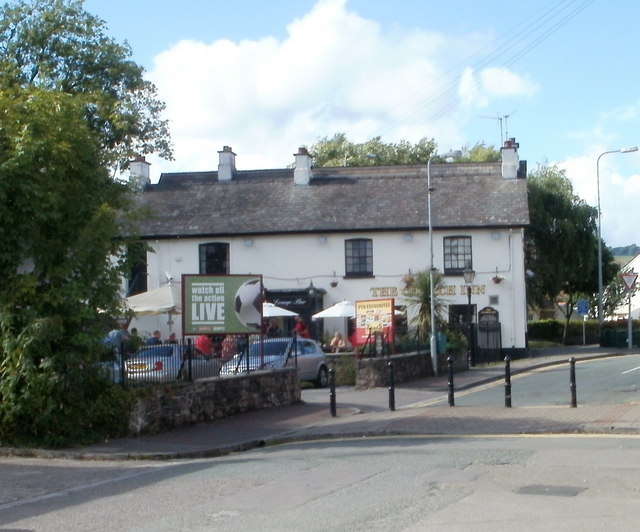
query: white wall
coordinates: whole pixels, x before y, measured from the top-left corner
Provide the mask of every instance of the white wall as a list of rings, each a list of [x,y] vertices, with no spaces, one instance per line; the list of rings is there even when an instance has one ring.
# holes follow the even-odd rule
[[[267,290],[304,289],[313,281],[315,288],[325,288],[324,307],[345,299],[358,300],[394,297],[397,305],[407,304],[401,292],[404,287],[402,279],[410,270],[414,272],[428,269],[429,255],[429,240],[427,231],[409,233],[405,232],[326,234],[326,241],[321,242],[318,235],[252,236],[252,246],[245,245],[245,238],[179,239],[148,242],[154,252],[148,254],[148,289],[156,288],[165,283],[167,272],[179,283],[182,274],[199,273],[198,245],[209,242],[228,242],[230,247],[230,274],[261,274]],[[472,302],[478,310],[489,305],[491,296],[498,296],[498,304],[492,306],[499,311],[502,328],[503,347],[525,347],[526,303],[524,280],[523,231],[503,229],[498,231],[464,230],[434,233],[434,265],[442,272],[443,254],[442,244],[444,236],[464,235],[472,237],[473,266],[476,274],[472,290]],[[374,278],[358,279],[344,279],[345,267],[344,242],[347,238],[373,238]],[[137,326],[139,330],[151,332],[155,328],[159,328],[165,337],[171,329],[181,335],[180,316],[176,316],[174,324],[168,324],[169,316],[138,319],[131,326]],[[467,297],[463,278],[456,277],[444,279],[455,293],[444,298],[447,304],[467,304]],[[325,321],[326,334],[345,328],[343,320]],[[497,285],[490,279],[496,276],[496,267],[503,280]],[[329,285],[335,279],[339,284],[334,288]]]

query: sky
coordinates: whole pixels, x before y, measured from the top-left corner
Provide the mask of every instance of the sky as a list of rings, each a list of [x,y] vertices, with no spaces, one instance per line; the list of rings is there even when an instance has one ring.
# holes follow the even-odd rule
[[[290,167],[299,148],[343,132],[351,142],[363,142],[378,136],[386,143],[434,138],[441,153],[481,143],[498,147],[510,136],[518,141],[520,158],[527,161],[529,173],[541,165],[558,165],[572,181],[575,193],[595,208],[600,190],[602,236],[609,247],[640,244],[640,152],[606,153],[640,144],[640,41],[637,26],[640,15],[640,2],[633,0],[534,0],[527,2],[460,0],[265,0],[85,0],[85,9],[105,21],[107,34],[131,46],[133,59],[143,67],[167,106],[165,116],[170,122],[175,161],[165,161],[151,156],[151,180],[157,182],[161,173],[217,170],[219,149],[231,145],[240,170]]]

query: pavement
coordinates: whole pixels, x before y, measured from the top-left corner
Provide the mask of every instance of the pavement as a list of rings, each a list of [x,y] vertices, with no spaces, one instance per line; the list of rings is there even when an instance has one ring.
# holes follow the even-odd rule
[[[614,404],[578,404],[574,409],[570,405],[569,385],[565,403],[546,406],[506,408],[503,402],[494,406],[448,406],[448,374],[397,384],[393,395],[395,409],[390,409],[390,394],[388,388],[361,390],[346,386],[337,387],[335,395],[336,415],[331,415],[329,389],[304,389],[301,403],[240,414],[206,423],[154,435],[111,440],[80,448],[56,450],[28,449],[0,449],[0,455],[103,460],[196,458],[218,456],[263,446],[312,440],[403,435],[442,436],[569,433],[640,434],[640,400]],[[530,350],[529,356],[510,362],[511,377],[562,363],[570,368],[569,360],[572,356],[577,362],[595,358],[640,354],[640,349],[601,348],[597,346],[573,346],[568,347]],[[455,394],[484,385],[505,383],[505,363],[474,366],[453,376]]]

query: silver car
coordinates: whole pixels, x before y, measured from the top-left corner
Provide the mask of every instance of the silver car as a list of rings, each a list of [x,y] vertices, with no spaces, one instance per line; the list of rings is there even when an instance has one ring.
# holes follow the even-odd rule
[[[251,343],[248,347],[248,357],[247,350],[233,357],[221,370],[220,376],[226,376],[258,370],[265,369],[291,367],[297,367],[300,380],[312,382],[319,387],[326,387],[328,382],[328,366],[326,356],[320,345],[315,340],[296,338],[271,338]]]
[[[125,373],[127,380],[137,382],[167,382],[189,377],[189,370],[193,379],[218,376],[223,363],[222,359],[207,357],[192,357],[190,361],[187,356],[188,348],[180,344],[164,344],[160,345],[144,346],[137,351],[131,359],[125,361]]]

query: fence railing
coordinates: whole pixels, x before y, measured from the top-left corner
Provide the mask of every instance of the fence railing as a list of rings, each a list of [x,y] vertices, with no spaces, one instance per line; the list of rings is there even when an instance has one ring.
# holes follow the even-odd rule
[[[227,359],[204,355],[197,350],[190,341],[152,345],[143,345],[134,352],[126,354],[115,350],[113,359],[100,363],[112,381],[125,387],[153,383],[166,383],[181,380],[191,381],[197,379],[218,376]]]

